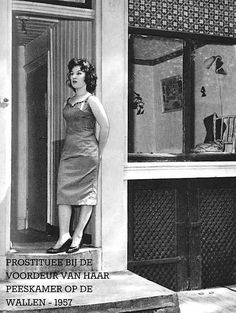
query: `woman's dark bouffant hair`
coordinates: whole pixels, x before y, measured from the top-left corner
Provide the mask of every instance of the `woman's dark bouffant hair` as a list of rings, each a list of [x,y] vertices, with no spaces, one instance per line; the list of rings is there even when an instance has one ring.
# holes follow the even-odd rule
[[[68,65],[68,69],[69,71],[67,75],[67,85],[75,91],[76,90],[72,87],[70,77],[72,69],[76,66],[80,66],[81,70],[81,71],[85,72],[85,78],[86,88],[88,92],[92,93],[95,91],[96,87],[97,76],[95,70],[95,68],[87,59],[83,58],[84,59],[77,58],[73,58],[69,61]]]

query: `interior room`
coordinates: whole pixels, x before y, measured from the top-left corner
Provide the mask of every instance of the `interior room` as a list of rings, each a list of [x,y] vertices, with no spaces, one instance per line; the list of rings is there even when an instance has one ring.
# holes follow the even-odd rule
[[[235,45],[210,43],[193,40],[191,54],[187,53],[185,48],[186,44],[184,39],[146,35],[131,34],[129,40],[129,155],[159,155],[164,157],[185,154],[187,150],[193,153],[214,153],[218,152],[229,153],[235,153],[235,122],[236,114],[234,102],[234,88],[236,80],[236,52]],[[189,118],[192,136],[190,147],[186,147],[186,122]],[[192,90],[187,90],[189,86],[188,80],[191,80]],[[186,58],[190,58],[190,65],[186,66]],[[189,72],[187,80],[185,72]]]

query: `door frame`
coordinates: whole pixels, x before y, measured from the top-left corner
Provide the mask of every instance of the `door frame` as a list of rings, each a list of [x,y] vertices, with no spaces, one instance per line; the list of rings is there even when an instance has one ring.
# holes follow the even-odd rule
[[[12,162],[11,164],[12,141],[11,137],[12,123],[12,109],[11,102],[12,92],[11,88],[12,74],[11,76],[12,68],[12,51],[11,46],[12,40],[11,35],[12,37],[11,0],[1,1],[0,20],[1,27],[4,31],[2,33],[2,43],[0,51],[0,56],[1,66],[0,77],[1,81],[0,88],[0,141],[0,204],[1,219],[0,240],[0,279],[4,279],[6,274],[6,251],[9,251],[10,247],[10,225],[11,191],[12,178],[11,177],[11,170]]]

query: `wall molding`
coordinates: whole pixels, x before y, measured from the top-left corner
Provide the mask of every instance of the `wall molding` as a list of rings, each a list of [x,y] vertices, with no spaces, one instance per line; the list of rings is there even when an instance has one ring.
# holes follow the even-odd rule
[[[150,179],[158,179],[181,178],[179,179],[188,178],[203,178],[226,177],[236,177],[236,162],[230,161],[226,162],[199,162],[195,163],[185,162],[157,162],[127,163],[124,167],[124,179],[127,180]]]

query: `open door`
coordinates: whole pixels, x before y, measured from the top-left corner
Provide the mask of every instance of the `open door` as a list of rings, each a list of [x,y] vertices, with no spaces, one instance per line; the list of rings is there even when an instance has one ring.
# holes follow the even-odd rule
[[[26,90],[27,96],[28,126],[28,172],[27,170],[28,178],[28,199],[27,203],[28,213],[28,228],[46,232],[47,206],[47,63],[44,63],[29,73],[27,75],[27,86]]]
[[[13,17],[13,38],[12,42],[13,46],[12,65],[14,72],[12,86],[12,105],[13,109],[12,114],[13,125],[12,136],[12,177],[11,226],[11,239],[13,243],[18,242],[27,242],[37,235],[44,236],[46,232],[47,220],[47,186],[48,166],[47,162],[48,152],[47,146],[48,130],[48,67],[49,33],[48,29],[53,22],[45,22],[35,18],[14,14]]]

